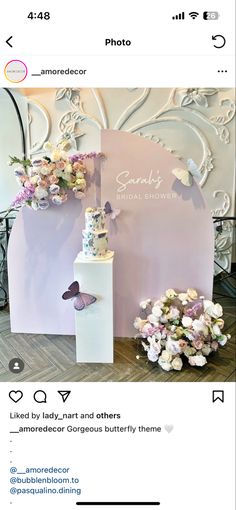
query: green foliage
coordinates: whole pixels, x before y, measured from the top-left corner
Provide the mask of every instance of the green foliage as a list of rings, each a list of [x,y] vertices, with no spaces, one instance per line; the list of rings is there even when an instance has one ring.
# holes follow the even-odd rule
[[[62,178],[60,176],[58,183],[59,186],[64,189],[68,189],[68,182]]]
[[[14,164],[19,164],[23,166],[25,168],[29,167],[27,166],[32,166],[31,163],[32,162],[28,159],[22,159],[22,160],[14,156],[15,157],[10,156],[10,159],[9,166],[12,166]]]

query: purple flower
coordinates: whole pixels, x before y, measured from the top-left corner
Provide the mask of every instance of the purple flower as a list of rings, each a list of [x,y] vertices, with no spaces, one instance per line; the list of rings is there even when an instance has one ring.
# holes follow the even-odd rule
[[[91,152],[89,153],[78,153],[74,155],[70,156],[69,160],[70,160],[71,163],[76,163],[74,162],[82,161],[86,159],[92,159],[96,157],[101,157],[102,155],[102,153]]]
[[[16,196],[11,205],[13,207],[18,207],[25,203],[26,201],[31,199],[32,198],[34,193],[34,188],[32,192],[32,190],[25,187],[23,187],[23,189],[18,192]]]
[[[184,314],[189,317],[194,318],[199,317],[202,312],[203,307],[202,302],[198,301],[191,306],[186,309],[185,308]]]
[[[28,189],[32,194],[35,192],[35,186],[31,183],[28,181],[26,183],[25,181],[24,187]]]
[[[48,209],[49,205],[49,204],[48,200],[47,200],[43,198],[44,199],[40,199],[38,203],[39,209],[44,210]]]
[[[42,166],[43,162],[43,161],[39,159],[40,160],[34,160],[33,159],[32,164],[34,167],[38,167]]]

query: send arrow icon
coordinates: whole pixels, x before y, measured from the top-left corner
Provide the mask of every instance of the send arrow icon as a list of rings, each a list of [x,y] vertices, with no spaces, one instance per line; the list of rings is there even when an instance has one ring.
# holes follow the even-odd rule
[[[58,391],[58,392],[61,396],[64,403],[65,403],[71,392],[72,391]]]

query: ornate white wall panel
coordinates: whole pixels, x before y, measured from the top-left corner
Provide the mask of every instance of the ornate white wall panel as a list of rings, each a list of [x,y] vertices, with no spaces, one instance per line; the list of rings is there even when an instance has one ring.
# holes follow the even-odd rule
[[[68,89],[35,89],[23,90],[28,102],[28,151],[32,154],[38,152],[49,135],[52,141],[57,141],[60,136],[67,134],[73,141],[74,147],[82,151],[99,150],[99,132],[101,128],[122,129],[150,139],[163,145],[178,157],[184,160],[191,157],[197,162],[201,170],[201,186],[214,215],[225,216],[234,214],[235,202],[234,155],[234,127],[235,105],[233,89],[113,89]],[[216,235],[216,258],[224,268],[229,269],[232,239],[232,224],[227,222],[222,233]],[[14,148],[14,140],[10,143]]]

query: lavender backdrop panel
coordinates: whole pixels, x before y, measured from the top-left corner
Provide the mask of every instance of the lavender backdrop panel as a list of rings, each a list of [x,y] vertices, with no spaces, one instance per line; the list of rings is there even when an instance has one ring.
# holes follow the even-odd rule
[[[135,332],[132,323],[139,310],[139,301],[149,297],[158,297],[169,287],[183,290],[192,286],[209,299],[212,295],[214,250],[214,236],[211,215],[200,189],[195,182],[191,188],[184,187],[171,173],[172,168],[183,167],[182,163],[159,145],[144,138],[124,132],[107,130],[102,132],[102,151],[107,155],[102,167],[102,204],[109,200],[113,208],[120,208],[121,212],[115,223],[109,218],[109,248],[116,252],[115,262],[114,284],[115,294],[115,335],[120,337],[133,336]],[[191,147],[188,155],[191,157]]]
[[[74,311],[72,301],[62,301],[62,294],[73,280],[73,262],[82,246],[81,237],[82,228],[84,228],[84,212],[86,207],[96,203],[95,181],[100,174],[98,162],[98,169],[92,175],[90,185],[85,199],[81,201],[74,198],[73,193],[65,204],[58,206],[52,206],[46,211],[34,211],[27,207],[23,208],[18,214],[14,224],[10,238],[8,252],[8,264],[11,322],[11,332],[37,333],[44,334],[75,334]]]

